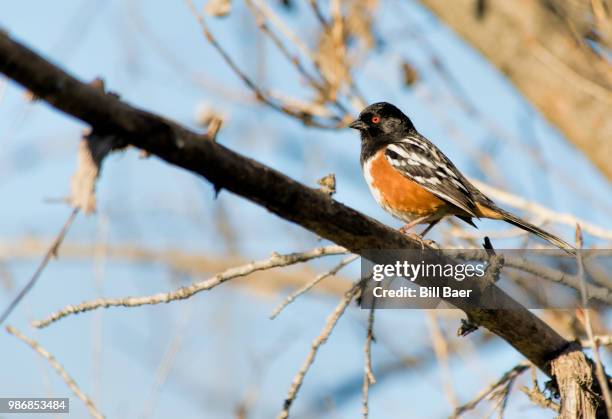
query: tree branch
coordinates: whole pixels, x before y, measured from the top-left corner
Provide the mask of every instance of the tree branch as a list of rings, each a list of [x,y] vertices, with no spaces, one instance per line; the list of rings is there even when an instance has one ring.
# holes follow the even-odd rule
[[[53,313],[42,320],[33,321],[32,326],[39,328],[43,328],[69,315],[82,313],[100,308],[117,307],[138,307],[144,305],[155,305],[189,298],[194,295],[203,291],[207,291],[231,279],[248,275],[254,272],[292,265],[328,255],[345,254],[345,249],[339,246],[328,246],[313,249],[305,252],[280,255],[275,253],[269,258],[230,268],[208,279],[196,282],[173,291],[146,296],[114,298],[101,298],[84,302],[77,305],[70,305]]]
[[[84,403],[90,414],[95,419],[104,419],[104,417],[97,408],[93,402],[80,388],[75,381],[66,371],[63,366],[53,355],[34,340],[24,335],[18,330],[11,326],[6,327],[7,332],[15,336],[29,346],[41,356],[47,360],[50,365],[67,385],[70,390]]]
[[[218,190],[224,188],[264,207],[280,217],[298,224],[316,234],[347,248],[350,252],[361,254],[367,249],[421,249],[423,244],[400,233],[334,200],[317,190],[309,188],[271,168],[236,153],[202,135],[190,131],[164,118],[131,106],[111,94],[107,94],[79,81],[21,44],[13,40],[5,33],[0,33],[0,71],[58,109],[89,124],[100,134],[109,133],[124,139],[130,144],[175,165],[207,178]],[[546,373],[550,373],[550,361],[568,346],[568,342],[546,324],[492,284],[487,284],[487,291],[504,309],[485,309],[466,306],[455,300],[451,302],[465,311],[471,321],[487,328],[505,340]]]

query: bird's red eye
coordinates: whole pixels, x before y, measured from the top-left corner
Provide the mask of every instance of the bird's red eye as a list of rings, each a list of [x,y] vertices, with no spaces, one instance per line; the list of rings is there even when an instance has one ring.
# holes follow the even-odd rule
[[[381,118],[378,116],[374,116],[371,118],[371,122],[377,124],[380,122]]]

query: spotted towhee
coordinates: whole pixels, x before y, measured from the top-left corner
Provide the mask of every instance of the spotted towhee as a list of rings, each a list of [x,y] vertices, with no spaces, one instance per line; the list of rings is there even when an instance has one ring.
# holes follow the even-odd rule
[[[385,102],[380,102],[369,106],[362,111],[358,119],[348,125],[361,132],[361,163],[363,172],[374,198],[383,208],[395,217],[407,223],[402,229],[404,232],[418,224],[429,224],[422,234],[426,233],[445,216],[456,216],[474,226],[471,218],[485,218],[502,220],[545,239],[554,245],[571,253],[575,253],[575,249],[563,240],[523,220],[500,208],[468,181],[447,157],[433,144],[417,131],[411,121],[403,112],[393,105]]]

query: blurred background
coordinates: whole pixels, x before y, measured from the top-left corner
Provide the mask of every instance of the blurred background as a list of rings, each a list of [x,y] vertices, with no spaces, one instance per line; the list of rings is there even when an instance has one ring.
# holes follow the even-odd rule
[[[195,130],[205,131],[212,117],[224,121],[216,141],[313,187],[325,174],[336,174],[336,199],[391,226],[401,227],[373,201],[360,172],[358,133],[341,127],[366,104],[382,100],[394,103],[409,115],[419,131],[435,142],[467,176],[487,184],[498,203],[572,242],[576,218],[590,224],[584,236],[587,247],[609,248],[612,237],[612,195],[610,163],[610,108],[610,74],[579,74],[583,64],[594,72],[610,67],[609,39],[594,7],[588,20],[576,2],[549,2],[540,8],[554,23],[538,18],[532,34],[512,30],[494,37],[502,18],[521,20],[495,1],[458,1],[442,12],[437,1],[364,0],[322,1],[238,1],[178,2],[131,0],[95,0],[43,2],[25,0],[0,4],[0,27],[83,81],[103,78],[107,88],[131,104],[165,116]],[[97,298],[148,295],[175,289],[247,261],[327,244],[312,234],[224,190],[216,197],[210,183],[131,148],[107,157],[97,188],[98,211],[95,215],[78,215],[58,253],[36,286],[7,321],[51,351],[108,418],[272,418],[281,410],[289,385],[338,300],[359,274],[358,260],[292,303],[273,321],[269,314],[293,290],[336,265],[344,256],[334,256],[233,281],[184,301],[161,305],[100,310],[66,318],[40,331],[28,325],[67,305]],[[72,210],[63,203],[76,167],[77,146],[85,125],[31,99],[21,87],[0,76],[0,305],[4,308],[28,280]],[[453,311],[378,310],[371,358],[377,382],[370,390],[370,418],[445,418],[523,359],[510,345],[483,330],[461,339],[454,336],[461,316]],[[361,416],[364,346],[368,314],[352,304],[317,357],[292,408],[293,418],[353,418]],[[89,413],[44,360],[6,332],[0,333],[0,395],[7,396],[71,397],[71,416],[84,417]],[[430,238],[453,247],[478,245],[486,233],[498,248],[536,247],[542,244],[504,224],[482,221],[478,230],[447,221],[434,229]],[[536,406],[516,387],[532,384],[529,371],[517,379],[505,405],[505,417],[552,418],[556,413]],[[538,313],[567,338],[584,337],[572,313]],[[513,66],[523,61],[535,67],[520,44],[539,46],[539,63],[548,71],[524,82]],[[568,58],[574,68],[555,58],[560,34],[572,39],[578,55]],[[240,70],[239,75],[206,38],[199,17],[203,17],[214,37]],[[500,407],[495,398],[462,416],[486,417]],[[566,89],[551,97],[554,88],[539,80],[565,79]],[[552,210],[554,217],[516,201],[516,197]],[[262,102],[243,80],[246,76],[266,99]],[[467,33],[471,22],[480,22],[481,35]],[[501,59],[491,55],[490,42],[498,42]],[[563,116],[577,103],[571,127]],[[602,334],[610,313],[601,311]],[[503,201],[502,190],[516,196]],[[539,98],[534,82],[545,90]],[[600,116],[589,121],[587,111]],[[292,112],[277,110],[283,104]]]

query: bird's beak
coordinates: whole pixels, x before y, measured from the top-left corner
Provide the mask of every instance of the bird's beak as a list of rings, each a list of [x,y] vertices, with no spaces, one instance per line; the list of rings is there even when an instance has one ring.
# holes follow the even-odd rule
[[[362,130],[368,127],[366,125],[362,120],[358,119],[349,124],[348,127],[358,130]]]

